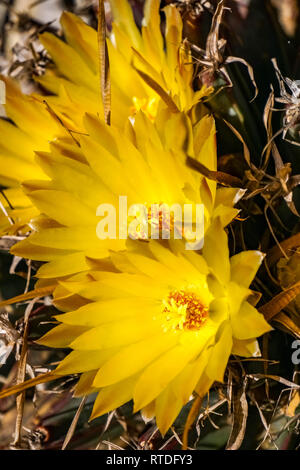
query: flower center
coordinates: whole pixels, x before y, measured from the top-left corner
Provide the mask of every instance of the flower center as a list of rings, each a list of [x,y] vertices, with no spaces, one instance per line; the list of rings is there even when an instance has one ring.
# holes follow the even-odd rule
[[[173,233],[175,226],[175,220],[174,213],[169,210],[169,206],[161,202],[157,203],[150,204],[144,203],[145,211],[136,214],[133,218],[135,222],[134,230],[130,230],[131,236],[138,239],[145,240],[149,238],[160,239],[169,239]],[[175,230],[181,230],[177,226]]]
[[[176,291],[172,291],[163,302],[163,313],[164,317],[163,326],[164,331],[175,330],[199,330],[207,320],[209,311],[208,307],[204,306],[200,298],[193,292],[186,290],[180,290]]]
[[[131,109],[131,114],[134,116],[138,111],[142,110],[148,117],[153,122],[156,116],[159,100],[155,97],[146,99],[145,97],[141,99],[135,96],[134,96],[132,100],[133,101],[133,105]]]
[[[148,206],[148,223],[157,230],[161,232],[168,231],[172,231],[174,228],[174,213],[168,210],[168,206],[160,202],[152,205],[153,206]]]

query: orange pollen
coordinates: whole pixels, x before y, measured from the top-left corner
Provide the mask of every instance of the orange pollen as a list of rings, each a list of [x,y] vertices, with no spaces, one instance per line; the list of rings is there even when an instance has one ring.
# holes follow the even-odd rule
[[[202,302],[198,296],[192,292],[181,290],[178,291],[174,291],[169,294],[163,313],[165,313],[167,321],[175,320],[174,315],[177,317],[177,323],[175,327],[176,330],[182,329],[187,330],[199,330],[207,320],[209,315],[209,311],[208,307],[204,306]]]

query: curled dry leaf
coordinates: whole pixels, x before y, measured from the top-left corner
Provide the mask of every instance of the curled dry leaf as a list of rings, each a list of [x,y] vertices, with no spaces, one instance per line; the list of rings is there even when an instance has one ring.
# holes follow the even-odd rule
[[[284,291],[283,291],[271,299],[268,303],[261,307],[260,307],[259,311],[264,315],[267,321],[269,321],[289,304],[296,296],[300,294],[300,281]]]
[[[232,427],[229,439],[227,443],[226,450],[235,450],[239,449],[243,441],[245,435],[247,419],[248,415],[248,405],[246,393],[247,389],[248,382],[248,378],[244,377],[242,385],[233,386],[233,395],[232,399],[233,407],[232,419],[233,419]]]
[[[272,58],[272,62],[276,73],[280,88],[280,97],[275,98],[275,101],[284,105],[284,110],[283,125],[281,129],[273,136],[273,138],[282,133],[283,139],[295,145],[300,146],[300,132],[299,128],[300,122],[300,84],[298,80],[294,81],[287,77],[283,77],[283,76],[278,66],[276,58]],[[297,139],[287,139],[288,132],[293,130],[294,133],[296,133]]]
[[[219,171],[214,171],[210,170],[204,165],[197,160],[191,157],[187,157],[186,161],[188,166],[200,172],[202,175],[211,180],[216,181],[220,184],[226,186],[235,187],[240,188],[242,185],[242,181],[238,177],[230,175],[230,174]]]
[[[285,313],[281,312],[274,317],[274,321],[283,327],[284,331],[288,331],[290,334],[299,339],[300,339],[300,327],[288,316]]]

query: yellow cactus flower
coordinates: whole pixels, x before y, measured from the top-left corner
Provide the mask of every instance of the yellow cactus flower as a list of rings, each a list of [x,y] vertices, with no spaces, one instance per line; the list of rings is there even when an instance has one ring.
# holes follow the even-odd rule
[[[149,209],[153,204],[179,205],[183,212],[185,204],[204,204],[204,230],[208,229],[212,219],[219,216],[224,227],[239,213],[233,206],[243,193],[239,190],[226,188],[216,190],[216,181],[209,181],[198,173],[188,168],[185,161],[187,153],[211,169],[216,170],[216,140],[214,119],[206,115],[193,129],[188,118],[183,114],[172,114],[163,105],[154,123],[141,111],[137,114],[133,127],[130,123],[126,134],[106,125],[99,119],[88,114],[85,118],[86,133],[90,136],[80,136],[80,148],[74,145],[75,152],[81,152],[82,162],[66,156],[58,144],[51,144],[51,153],[37,152],[38,162],[50,179],[38,181],[28,181],[24,185],[27,195],[42,215],[29,223],[34,233],[29,238],[15,245],[11,251],[14,255],[49,262],[40,268],[37,274],[39,278],[55,278],[89,270],[86,257],[98,260],[108,257],[111,250],[124,250],[126,237],[120,237],[120,196],[127,197],[129,207],[135,204],[145,204]],[[117,221],[116,234],[112,237],[106,236],[102,237],[97,234],[97,227],[101,219],[97,213],[100,204],[111,204],[115,211]],[[148,208],[147,218],[150,225],[156,222]]]
[[[0,147],[0,184],[14,188],[13,191],[7,191],[0,201],[5,210],[0,212],[0,227],[1,233],[20,230],[36,212],[22,192],[17,190],[19,183],[31,178],[46,178],[42,170],[34,161],[34,151],[49,151],[49,142],[62,140],[65,147],[77,140],[79,134],[84,132],[83,119],[85,113],[103,114],[100,90],[97,32],[86,24],[76,15],[65,12],[60,19],[65,39],[64,41],[49,33],[45,33],[40,36],[41,41],[53,60],[55,65],[47,70],[44,76],[34,79],[52,94],[48,96],[37,94],[24,95],[13,81],[3,77],[6,83],[6,113],[8,120],[0,119],[1,140]],[[146,0],[145,9],[144,25],[141,33],[135,24],[130,4],[127,0],[111,0],[115,21],[108,42],[111,72],[112,104],[112,123],[123,130],[129,117],[133,117],[141,108],[151,119],[155,118],[159,104],[163,99],[174,112],[181,111],[190,112],[200,100],[212,91],[204,87],[195,93],[192,86],[193,70],[189,51],[182,47],[182,23],[180,15],[174,6],[169,6],[165,9],[166,21],[166,51],[164,50],[163,37],[160,31],[159,0]],[[65,149],[69,157],[77,159],[78,155]],[[16,222],[11,230],[11,221]],[[123,75],[120,80],[120,69]]]
[[[115,271],[92,271],[85,282],[76,278],[61,282],[62,287],[74,295],[86,300],[86,304],[78,309],[55,317],[62,323],[44,336],[39,342],[50,347],[69,347],[73,350],[60,364],[54,373],[58,375],[82,373],[75,394],[84,395],[98,391],[91,418],[102,415],[133,399],[135,412],[142,409],[145,416],[156,416],[156,421],[161,433],[165,434],[193,393],[204,396],[215,381],[223,381],[224,372],[231,353],[247,357],[259,355],[259,348],[256,338],[271,329],[263,317],[247,300],[250,293],[249,287],[263,258],[259,251],[242,252],[229,259],[227,236],[218,217],[207,231],[202,255],[194,251],[181,250],[180,241],[173,241],[168,248],[153,240],[148,244],[132,242],[135,249],[112,255]]]

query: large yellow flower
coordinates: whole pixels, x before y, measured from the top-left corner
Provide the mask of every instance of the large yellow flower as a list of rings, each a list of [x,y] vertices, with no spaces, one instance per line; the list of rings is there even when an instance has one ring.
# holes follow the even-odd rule
[[[41,34],[40,38],[54,62],[54,66],[49,68],[43,77],[36,77],[36,81],[52,94],[46,96],[36,93],[28,96],[21,93],[16,83],[5,78],[7,90],[6,116],[9,120],[0,119],[1,140],[0,145],[0,184],[14,188],[5,192],[6,198],[0,197],[0,201],[8,215],[0,213],[0,233],[20,230],[32,216],[37,213],[28,200],[18,188],[18,184],[30,178],[45,178],[42,170],[34,161],[34,151],[48,151],[50,141],[64,146],[64,151],[70,158],[79,158],[77,153],[68,151],[68,146],[78,140],[78,135],[84,131],[83,119],[86,113],[103,115],[103,107],[101,99],[99,72],[99,58],[97,32],[73,14],[65,12],[62,16],[61,21],[65,42],[50,33]],[[211,91],[205,88],[195,93],[192,86],[193,70],[189,51],[182,47],[182,23],[180,15],[174,6],[170,6],[165,9],[166,19],[166,50],[160,29],[159,0],[147,0],[145,7],[144,25],[141,33],[135,25],[131,8],[127,0],[111,0],[115,22],[108,41],[111,71],[112,105],[112,123],[121,130],[126,126],[129,117],[133,118],[138,110],[142,109],[154,120],[160,101],[166,102],[173,112],[182,111],[195,113],[195,105]],[[16,225],[10,227],[12,220]]]
[[[146,417],[155,415],[158,426],[163,435],[172,424],[184,404],[188,402],[193,392],[204,396],[215,381],[223,381],[224,372],[231,353],[248,357],[260,354],[256,338],[271,329],[263,317],[247,300],[250,293],[249,286],[264,255],[257,251],[242,252],[229,259],[227,236],[223,230],[221,221],[218,217],[206,234],[203,254],[182,250],[180,241],[170,242],[170,247],[164,247],[154,240],[149,243],[132,242],[135,247],[125,253],[112,255],[112,260],[116,271],[92,271],[86,281],[80,281],[78,277],[61,283],[63,288],[88,302],[77,310],[56,317],[61,323],[42,338],[39,343],[53,347],[69,347],[74,349],[61,363],[54,373],[59,375],[82,373],[76,392],[77,396],[99,391],[92,413],[92,419],[112,410],[133,398],[135,411],[142,409]]]
[[[119,196],[126,196],[128,200],[128,207],[134,204],[146,204],[148,208],[153,204],[177,204],[182,207],[186,204],[204,204],[204,229],[208,228],[213,218],[220,216],[223,226],[227,225],[239,212],[232,207],[242,193],[238,190],[225,188],[217,190],[215,181],[208,181],[198,173],[193,171],[186,166],[186,154],[207,165],[210,170],[216,170],[216,140],[214,119],[206,115],[194,128],[184,114],[172,114],[162,105],[154,122],[141,111],[137,114],[133,127],[130,123],[126,134],[104,124],[102,120],[87,114],[85,120],[86,131],[90,136],[80,136],[80,148],[74,145],[74,152],[80,154],[84,163],[69,157],[58,144],[51,146],[51,153],[38,153],[38,162],[50,179],[25,182],[24,187],[28,196],[43,215],[31,221],[32,235],[12,248],[12,253],[19,256],[49,262],[41,267],[37,275],[41,278],[54,278],[88,270],[89,266],[86,257],[97,260],[109,257],[109,250],[125,250],[125,239],[120,239],[118,226],[115,240],[98,238],[96,231],[100,218],[96,215],[99,204],[111,204],[116,210],[117,222],[119,218]],[[153,222],[150,216],[149,223]]]

